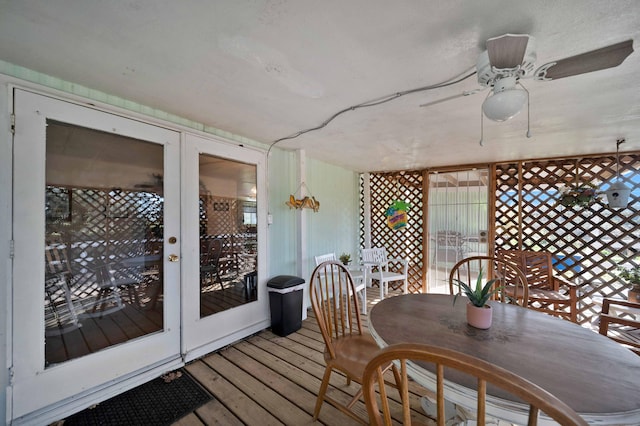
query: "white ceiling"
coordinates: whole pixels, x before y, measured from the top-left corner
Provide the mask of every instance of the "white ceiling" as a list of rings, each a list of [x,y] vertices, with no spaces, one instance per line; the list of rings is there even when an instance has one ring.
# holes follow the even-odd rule
[[[359,171],[415,169],[446,165],[607,152],[614,152],[616,138],[626,137],[622,151],[640,150],[640,3],[636,0],[530,0],[526,1],[418,0],[241,0],[137,0],[115,1],[87,0],[0,0],[0,59],[266,143],[319,125],[341,109],[398,92],[439,83],[473,69],[486,39],[506,33],[525,33],[536,37],[538,65],[633,38],[636,51],[618,67],[550,82],[523,81],[530,92],[532,138],[526,139],[526,111],[505,124],[484,120],[484,147],[480,147],[480,107],[487,92],[421,108],[422,104],[478,88],[475,76],[453,86],[407,95],[382,105],[346,112],[322,129],[276,145],[285,148],[304,148],[308,156]]]

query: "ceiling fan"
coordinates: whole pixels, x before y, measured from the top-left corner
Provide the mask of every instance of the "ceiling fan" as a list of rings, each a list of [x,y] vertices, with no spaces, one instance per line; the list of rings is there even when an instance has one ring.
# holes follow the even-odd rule
[[[534,37],[524,34],[507,34],[486,40],[486,50],[478,57],[476,68],[478,83],[485,88],[491,88],[491,92],[485,100],[482,106],[483,115],[494,121],[506,121],[518,114],[529,100],[528,92],[519,81],[524,78],[531,77],[538,81],[548,81],[619,66],[633,51],[633,40],[628,40],[591,51],[544,64],[535,69],[536,53]],[[477,93],[484,89],[477,89],[425,104],[419,106],[428,106],[462,96],[466,96]]]

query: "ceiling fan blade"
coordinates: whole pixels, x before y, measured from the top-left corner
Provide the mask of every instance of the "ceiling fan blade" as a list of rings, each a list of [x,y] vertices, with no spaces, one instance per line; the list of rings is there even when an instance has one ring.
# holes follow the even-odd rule
[[[494,67],[500,69],[512,69],[522,64],[529,40],[529,35],[520,35],[506,34],[502,36],[493,38],[487,40],[486,45],[490,63]]]
[[[486,89],[487,88],[479,88],[481,89],[476,89],[468,91],[465,91],[461,93],[429,102],[419,105],[421,107],[426,107],[441,103],[461,97],[472,95],[477,93]]]
[[[422,104],[418,105],[421,107],[426,107],[438,104],[464,96],[463,92],[455,95],[436,100]]]
[[[609,46],[556,61],[545,64],[540,67],[535,71],[534,76],[535,80],[552,80],[591,72],[618,66],[634,51],[633,46],[633,40],[627,40]]]

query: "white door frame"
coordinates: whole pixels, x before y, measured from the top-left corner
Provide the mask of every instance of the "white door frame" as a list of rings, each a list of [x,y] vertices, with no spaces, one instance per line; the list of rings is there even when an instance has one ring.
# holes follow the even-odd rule
[[[182,351],[186,361],[192,360],[268,327],[270,323],[270,316],[266,283],[267,267],[267,252],[266,185],[265,152],[246,147],[231,145],[218,139],[186,134],[182,150],[182,206],[183,228],[182,280],[184,289],[182,310],[183,326],[183,344]],[[258,264],[258,296],[257,300],[201,319],[198,307],[200,306],[199,243],[199,172],[198,161],[201,153],[249,164],[256,165],[257,178]]]
[[[13,227],[15,254],[13,265],[12,349],[11,362],[12,379],[9,391],[11,400],[11,417],[16,424],[47,418],[47,412],[58,409],[62,405],[82,405],[94,399],[104,399],[133,386],[125,381],[138,382],[169,368],[183,364],[180,354],[180,263],[164,261],[164,331],[145,336],[89,355],[46,368],[44,366],[44,271],[43,267],[44,249],[44,204],[46,119],[50,119],[164,145],[165,168],[164,205],[165,247],[169,236],[176,236],[180,244],[179,156],[180,138],[179,132],[23,90],[16,89],[14,99],[16,126],[14,141],[14,158]],[[87,389],[98,392],[88,394]]]

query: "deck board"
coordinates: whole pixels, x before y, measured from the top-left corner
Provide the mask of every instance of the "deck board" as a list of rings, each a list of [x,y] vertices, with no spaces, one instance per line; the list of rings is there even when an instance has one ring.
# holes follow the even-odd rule
[[[223,376],[216,371],[207,363],[203,360],[199,360],[186,367],[189,372],[219,401],[242,422],[249,425],[254,424],[274,425],[283,424],[279,420],[250,397]],[[209,362],[215,365],[216,358],[221,358],[217,353],[206,357]],[[203,418],[205,425],[214,419],[208,418]]]
[[[277,392],[273,387],[273,383],[268,384],[263,382],[260,377],[255,377],[250,371],[246,371],[247,365],[236,366],[229,358],[238,353],[234,348],[224,350],[224,354],[218,354],[206,357],[202,360],[213,368],[220,374],[224,374],[226,379],[247,396],[255,403],[271,413],[277,413],[277,418],[285,424],[301,424],[308,421],[308,415],[302,410],[293,404],[290,399],[284,397]],[[247,360],[247,364],[251,364]]]
[[[315,397],[321,381],[316,374],[322,374],[322,369],[316,367],[312,362],[301,357],[297,361],[291,358],[283,358],[279,357],[283,352],[265,350],[261,348],[260,343],[269,342],[259,338],[255,338],[250,342],[241,342],[234,347],[247,355],[260,360],[264,365],[264,369],[269,369],[269,374],[279,377],[285,378],[292,383],[287,389],[283,389],[282,395],[291,395],[292,402],[305,409],[308,413],[312,413],[315,406]],[[319,421],[326,424],[358,424],[346,417],[332,405],[328,405],[321,410]],[[273,349],[277,349],[279,345],[273,345]],[[313,369],[315,373],[310,373],[308,369]]]
[[[312,417],[318,391],[324,373],[325,365],[323,356],[324,344],[313,312],[309,310],[307,319],[303,321],[301,329],[285,337],[277,336],[269,330],[265,330],[219,351],[192,362],[186,367],[190,374],[211,392],[215,399],[174,424],[178,426],[228,424],[265,425],[275,424],[298,425],[312,424],[327,425],[349,425],[357,423],[329,404],[323,404],[318,421],[314,422]],[[345,375],[333,372],[328,392],[332,397],[346,404],[360,388],[355,382],[347,387]],[[412,381],[409,386],[413,418],[425,424],[436,424],[423,414],[420,405],[420,398],[428,392]],[[399,419],[401,410],[397,390],[388,387],[387,392]],[[366,418],[366,408],[362,399],[353,406],[356,413]],[[366,329],[367,319],[366,314],[362,319]],[[376,300],[370,296],[370,303]]]

